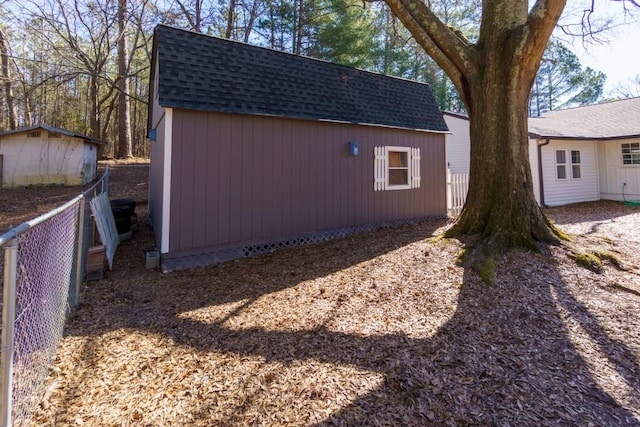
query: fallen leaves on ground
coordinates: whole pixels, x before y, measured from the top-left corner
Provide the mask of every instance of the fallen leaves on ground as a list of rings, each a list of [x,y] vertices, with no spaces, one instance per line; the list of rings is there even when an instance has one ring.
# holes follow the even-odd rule
[[[378,230],[324,243],[288,249],[208,267],[165,274],[145,269],[143,250],[153,246],[152,233],[145,227],[117,250],[114,268],[104,280],[87,283],[80,306],[72,314],[47,383],[47,393],[31,425],[140,426],[307,425],[640,425],[640,278],[637,268],[623,272],[606,263],[602,275],[586,270],[565,256],[564,248],[552,248],[552,257],[514,250],[500,261],[493,284],[485,284],[474,272],[453,264],[463,245],[458,240],[428,240],[448,226],[442,221]],[[596,202],[551,209],[545,213],[584,246],[614,252],[631,265],[640,266],[640,209],[613,202]],[[141,222],[146,216],[146,168],[114,167],[111,197],[136,197]]]

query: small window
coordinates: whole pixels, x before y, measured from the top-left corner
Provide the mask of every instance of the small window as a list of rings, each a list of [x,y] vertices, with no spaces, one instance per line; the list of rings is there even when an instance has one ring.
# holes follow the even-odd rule
[[[27,133],[27,137],[30,138],[39,138],[41,136],[41,132],[39,130],[37,131],[32,131]]]
[[[573,179],[577,179],[581,178],[581,160],[580,151],[578,150],[572,150],[571,153],[572,173],[572,177]]]
[[[640,143],[621,143],[623,165],[640,165]]]
[[[409,150],[408,148],[401,151],[390,150],[387,152],[388,166],[388,188],[396,186],[409,186]]]
[[[557,179],[562,179],[562,180],[566,179],[566,152],[563,150],[556,150],[556,175]]]
[[[49,138],[60,138],[62,137],[61,133],[57,132],[49,132]]]
[[[419,148],[404,147],[374,147],[374,191],[389,190],[400,190],[420,187],[420,152]]]

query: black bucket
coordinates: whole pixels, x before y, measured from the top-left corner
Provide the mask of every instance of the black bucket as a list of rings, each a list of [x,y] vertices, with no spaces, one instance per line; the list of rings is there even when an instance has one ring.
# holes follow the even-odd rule
[[[137,230],[137,216],[135,212],[136,203],[134,199],[122,198],[120,199],[116,199],[110,200],[110,204],[116,227],[118,233],[121,241],[131,238],[133,230],[132,225],[134,223]]]

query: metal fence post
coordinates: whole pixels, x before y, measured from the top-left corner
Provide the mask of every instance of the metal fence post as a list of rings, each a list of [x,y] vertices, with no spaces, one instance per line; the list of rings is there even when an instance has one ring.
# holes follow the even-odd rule
[[[4,281],[3,296],[2,319],[2,330],[1,343],[2,347],[0,381],[0,426],[10,426],[12,423],[12,397],[14,342],[15,336],[14,330],[15,326],[16,287],[17,277],[17,256],[18,248],[17,239],[14,238],[7,243],[4,252]]]
[[[73,305],[78,307],[80,300],[80,294],[84,270],[82,260],[83,262],[84,246],[84,233],[85,211],[85,199],[83,194],[79,201],[78,224],[79,229],[78,232],[78,237],[76,265],[76,273]]]

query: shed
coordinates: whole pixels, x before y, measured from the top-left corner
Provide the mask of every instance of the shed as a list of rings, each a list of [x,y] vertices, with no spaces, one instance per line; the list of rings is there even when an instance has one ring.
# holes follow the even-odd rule
[[[164,271],[208,264],[284,247],[337,237],[383,224],[446,216],[445,124],[428,85],[237,42],[158,25],[154,33],[148,125],[151,148],[149,214]]]
[[[97,170],[98,148],[103,142],[85,135],[46,125],[39,125],[0,132],[0,184],[1,188],[48,184],[81,185],[91,182],[96,178]]]

